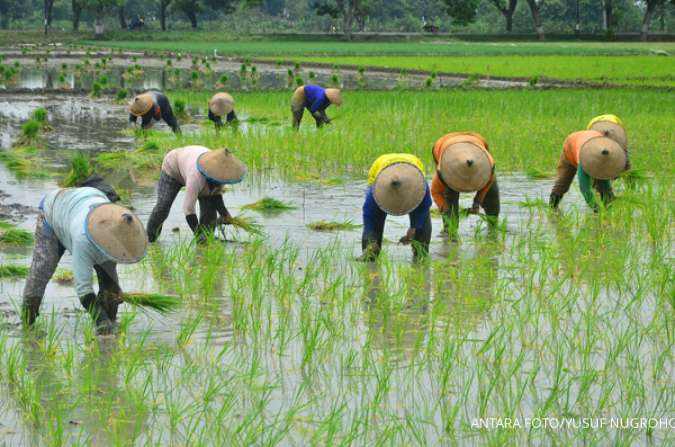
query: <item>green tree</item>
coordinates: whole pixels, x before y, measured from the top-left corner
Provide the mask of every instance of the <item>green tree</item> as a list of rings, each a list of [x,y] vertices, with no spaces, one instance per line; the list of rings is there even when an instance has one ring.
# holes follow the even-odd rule
[[[544,28],[542,19],[541,10],[544,4],[545,0],[526,0],[530,9],[532,17],[535,30],[537,34],[539,40],[545,40]]]
[[[323,0],[314,4],[313,7],[318,15],[322,16],[327,15],[334,19],[342,17],[343,21],[343,33],[348,40],[352,39],[353,24],[355,19],[360,24],[364,24],[365,14],[364,2],[361,0]]]
[[[499,11],[504,17],[505,21],[505,31],[511,34],[513,26],[513,15],[515,11],[517,4],[518,0],[489,0]]]
[[[168,9],[172,2],[172,0],[159,0],[160,12],[160,24],[162,31],[166,31],[167,29],[167,24],[166,22],[168,13]]]
[[[80,20],[83,10],[85,6],[85,0],[71,0],[72,23],[73,31],[79,31]]]
[[[476,11],[478,6],[479,0],[444,0],[447,14],[453,19],[453,23],[460,25],[466,25],[474,21],[476,17]]]
[[[207,8],[228,14],[234,11],[234,0],[175,0],[173,8],[184,13],[189,20],[193,29],[196,29],[198,25],[198,15],[204,11]]]
[[[648,41],[649,27],[652,19],[654,15],[658,8],[665,8],[668,4],[675,5],[675,0],[644,0],[640,2],[644,5],[644,13],[641,28],[641,32],[640,36],[642,41]]]

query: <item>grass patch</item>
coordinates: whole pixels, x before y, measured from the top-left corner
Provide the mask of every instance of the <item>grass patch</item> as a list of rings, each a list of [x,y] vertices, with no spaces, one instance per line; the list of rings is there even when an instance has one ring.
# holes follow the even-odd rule
[[[675,58],[650,55],[613,56],[547,55],[520,55],[498,56],[471,55],[454,57],[450,56],[407,56],[329,57],[297,57],[293,59],[304,63],[315,62],[331,64],[377,67],[399,70],[418,70],[431,72],[527,79],[536,83],[545,79],[552,79],[566,81],[588,81],[600,84],[675,86]],[[574,71],[568,68],[575,67]]]

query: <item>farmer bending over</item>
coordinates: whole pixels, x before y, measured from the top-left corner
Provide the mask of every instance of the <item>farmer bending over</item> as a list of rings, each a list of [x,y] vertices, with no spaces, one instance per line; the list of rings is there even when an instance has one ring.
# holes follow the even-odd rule
[[[205,241],[206,235],[213,232],[217,224],[230,222],[231,217],[223,202],[222,185],[242,182],[247,168],[228,149],[212,150],[202,146],[187,146],[170,151],[165,157],[162,164],[158,186],[158,198],[147,225],[147,230],[150,242],[154,242],[161,233],[163,223],[169,215],[171,206],[181,188],[185,186],[186,190],[183,205],[183,210],[188,225],[201,242]],[[197,201],[199,201],[200,215],[198,220],[195,209]]]
[[[234,111],[235,102],[232,96],[228,93],[222,92],[216,94],[208,101],[208,119],[215,123],[216,129],[217,129],[223,126],[222,117],[226,116],[227,124],[238,119]]]
[[[117,263],[131,264],[140,261],[146,254],[147,236],[139,219],[127,208],[111,203],[105,193],[98,189],[90,187],[80,187],[55,190],[47,194],[41,202],[36,228],[34,250],[31,268],[23,293],[22,318],[26,324],[32,325],[39,314],[39,309],[48,282],[54,273],[65,250],[71,252],[75,283],[75,289],[81,303],[93,317],[100,331],[112,328],[116,319],[120,290],[116,268]],[[100,291],[95,295],[92,283],[92,269],[96,272]]]
[[[431,234],[431,227],[430,212],[431,200],[429,188],[423,173],[423,164],[418,158],[410,154],[394,154],[381,155],[371,167],[368,174],[368,187],[363,208],[363,225],[362,246],[363,254],[359,260],[372,260],[377,257],[381,249],[382,244],[385,221],[388,214],[397,216],[409,214],[410,226],[405,236],[398,241],[403,244],[413,243],[412,247],[415,260],[428,253]]]
[[[457,234],[459,223],[459,196],[461,192],[476,192],[472,206],[466,212],[478,215],[480,206],[484,209],[490,228],[493,229],[497,223],[500,210],[500,203],[499,190],[495,173],[495,162],[484,139],[480,134],[469,132],[456,132],[446,134],[437,141],[432,150],[433,157],[436,164],[436,172],[432,181],[431,194],[443,217],[445,231],[453,237]]]
[[[161,92],[156,90],[150,90],[142,94],[137,95],[129,106],[129,122],[136,124],[139,117],[141,118],[143,129],[149,129],[154,125],[154,121],[159,121],[162,119],[169,125],[174,133],[180,133],[180,128],[174,115],[168,98]]]
[[[591,189],[591,184],[599,193],[604,205],[610,204],[614,197],[609,179],[614,179],[627,169],[628,165],[626,152],[620,144],[596,130],[585,130],[572,133],[565,139],[560,159],[557,168],[557,176],[550,197],[550,206],[556,210],[563,196],[568,190],[575,176],[579,178],[579,186],[582,194],[588,205],[596,211],[598,207]]]
[[[297,88],[292,97],[292,104],[291,108],[293,115],[293,126],[296,130],[299,128],[305,108],[311,113],[316,122],[317,129],[330,122],[325,112],[326,108],[333,104],[340,107],[342,103],[341,91],[339,89],[329,88],[325,89],[317,85],[306,85]]]

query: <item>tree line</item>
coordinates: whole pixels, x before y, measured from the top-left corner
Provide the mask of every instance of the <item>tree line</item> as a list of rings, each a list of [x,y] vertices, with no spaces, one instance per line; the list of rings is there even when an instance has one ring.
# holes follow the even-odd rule
[[[141,2],[126,0],[0,0],[0,28],[41,23],[47,33],[56,20],[71,22],[72,29],[78,31],[84,18],[93,24],[98,32],[102,32],[103,24],[117,22],[120,28],[149,24],[164,31],[185,26],[195,29],[203,22],[211,24],[221,22],[240,28],[247,22],[250,29],[268,30],[317,31],[342,33],[349,39],[355,31],[429,32],[446,31],[461,31],[483,33],[528,33],[534,31],[540,39],[545,39],[546,32],[603,34],[611,38],[615,32],[639,31],[645,41],[654,21],[659,21],[661,30],[666,31],[674,23],[675,0],[148,0]]]

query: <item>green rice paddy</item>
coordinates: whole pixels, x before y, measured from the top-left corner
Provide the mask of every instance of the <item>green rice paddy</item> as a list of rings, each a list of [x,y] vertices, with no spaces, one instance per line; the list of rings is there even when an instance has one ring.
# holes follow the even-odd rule
[[[148,312],[122,303],[117,335],[97,338],[90,316],[71,308],[80,306],[69,285],[42,310],[34,331],[22,331],[15,322],[20,289],[4,292],[0,312],[0,442],[51,445],[343,445],[671,445],[675,440],[672,415],[674,404],[675,288],[673,284],[673,168],[675,92],[635,88],[628,89],[352,91],[344,91],[344,107],[327,109],[333,123],[318,131],[308,115],[297,133],[290,128],[290,92],[234,92],[240,124],[217,131],[202,122],[211,91],[166,91],[190,113],[181,136],[160,129],[122,132],[134,147],[95,153],[87,160],[64,148],[59,153],[72,164],[49,176],[76,180],[95,170],[131,190],[130,198],[147,214],[162,157],[171,149],[190,144],[231,148],[249,167],[246,182],[226,192],[225,199],[271,184],[283,185],[251,206],[259,222],[240,215],[240,229],[253,228],[245,242],[225,243],[215,237],[200,245],[167,229],[140,264],[119,267],[122,286],[143,295],[126,295],[166,313]],[[378,262],[362,263],[353,260],[360,247],[359,223],[344,218],[338,206],[321,220],[293,221],[305,205],[282,194],[291,188],[362,197],[368,168],[378,154],[409,151],[423,159],[427,175],[434,172],[430,147],[444,133],[463,130],[479,132],[487,139],[496,164],[504,204],[497,232],[487,233],[485,222],[471,215],[461,221],[466,230],[457,241],[449,241],[434,227],[431,256],[414,263],[395,255],[395,243],[386,240]],[[617,201],[595,214],[566,196],[559,212],[550,211],[545,200],[565,136],[601,113],[616,113],[626,124],[633,172],[614,182]],[[639,418],[666,422],[666,427],[535,427],[512,428],[480,426],[491,418],[525,421]],[[14,148],[0,152],[9,171],[33,188],[31,173],[47,159],[52,148]],[[305,238],[326,237],[318,248],[263,234],[276,221]],[[18,247],[0,244],[4,267],[25,265],[7,254]],[[31,233],[0,222],[0,235],[20,231],[29,246]],[[623,44],[621,51],[644,54],[644,46]],[[5,288],[26,271],[9,269]],[[615,46],[590,45],[585,51],[611,52]],[[73,281],[69,270],[60,270],[54,280]],[[550,51],[537,44],[523,44],[523,51]],[[174,42],[146,42],[144,47],[156,49]],[[391,219],[387,226],[404,229],[408,225]],[[205,50],[210,43],[183,43]]]

